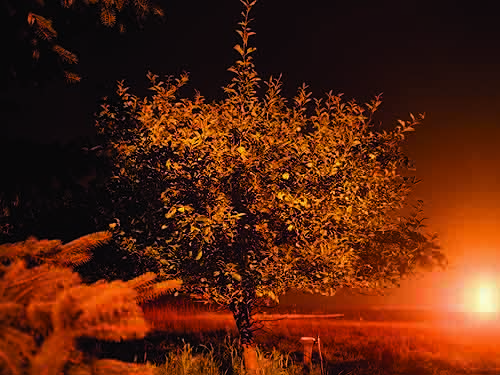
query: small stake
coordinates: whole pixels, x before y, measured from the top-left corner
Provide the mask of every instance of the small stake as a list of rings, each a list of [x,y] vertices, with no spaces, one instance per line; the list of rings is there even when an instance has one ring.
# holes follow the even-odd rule
[[[322,356],[320,340],[319,334],[318,332],[316,343],[317,341],[319,355],[320,359],[321,369],[321,375],[324,375],[323,360]]]
[[[303,359],[304,373],[309,374],[312,368],[312,351],[313,345],[316,341],[317,340],[313,337],[303,337],[299,340],[303,345],[303,351],[304,355]]]

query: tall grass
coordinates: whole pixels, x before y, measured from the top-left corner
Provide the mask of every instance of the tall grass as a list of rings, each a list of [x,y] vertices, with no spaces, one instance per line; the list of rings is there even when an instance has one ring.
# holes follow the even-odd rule
[[[264,321],[262,330],[256,334],[263,371],[267,374],[289,374],[301,370],[301,363],[303,359],[302,346],[299,341],[302,336],[321,336],[322,354],[326,375],[370,375],[385,374],[404,375],[500,374],[500,326],[496,322],[480,325],[467,325],[463,322],[445,325],[435,321],[429,323],[365,321],[340,321],[336,319],[321,319]],[[203,370],[209,374],[217,368],[220,374],[241,375],[241,361],[237,341],[230,341],[229,337],[237,337],[237,332],[231,314],[186,310],[181,313],[166,309],[146,309],[146,316],[159,331],[166,331],[171,337],[187,337],[194,346],[190,348],[192,355],[205,355],[196,367],[209,362],[214,364],[212,370]],[[313,372],[320,373],[320,355],[315,347],[313,353]],[[213,348],[209,350],[193,349],[203,344]]]
[[[216,347],[212,345],[208,346],[202,344],[198,348],[204,349],[196,354],[191,344],[183,342],[183,347],[166,355],[165,363],[156,367],[155,372],[156,375],[244,375],[245,373],[242,363],[241,353],[238,340],[233,340],[228,336],[221,345]],[[289,356],[274,350],[270,353],[265,353],[257,348],[257,356],[260,366],[259,375],[298,375],[302,373],[300,367],[293,364]]]
[[[385,321],[322,319],[311,319],[293,320],[264,321],[261,330],[256,333],[256,342],[263,375],[294,375],[302,372],[303,349],[299,339],[304,336],[320,337],[324,375],[458,375],[462,374],[477,375],[500,375],[500,323],[494,321],[471,324],[461,321],[452,324],[450,318],[445,322],[432,321],[426,323]],[[108,358],[116,358],[131,362],[135,359],[141,363],[148,361],[154,364],[159,374],[200,374],[243,375],[237,330],[232,315],[183,306],[183,311],[176,311],[176,307],[158,308],[147,305],[144,309],[146,317],[154,327],[154,331],[143,340],[121,343],[101,343],[103,355]],[[313,374],[321,374],[320,356],[315,345],[312,358]]]

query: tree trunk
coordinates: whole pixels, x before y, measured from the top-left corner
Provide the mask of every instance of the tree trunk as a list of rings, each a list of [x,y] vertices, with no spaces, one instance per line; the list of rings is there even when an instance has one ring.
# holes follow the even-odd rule
[[[233,314],[239,333],[243,352],[243,363],[247,374],[254,375],[258,373],[258,367],[259,369],[257,358],[256,347],[254,341],[254,337],[252,329],[252,321],[251,317],[252,309],[252,302],[247,302],[253,300],[249,298],[246,302],[237,302],[230,304],[230,309]]]
[[[243,345],[243,361],[246,372],[249,375],[254,375],[258,374],[259,366],[257,356],[255,343],[250,345]]]

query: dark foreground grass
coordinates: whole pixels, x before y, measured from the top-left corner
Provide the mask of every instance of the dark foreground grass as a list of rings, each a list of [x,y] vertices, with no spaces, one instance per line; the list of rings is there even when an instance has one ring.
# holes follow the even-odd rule
[[[264,374],[297,374],[301,372],[301,363],[303,358],[302,347],[299,341],[302,336],[320,337],[321,357],[316,344],[313,354],[313,372],[331,375],[375,375],[379,374],[434,375],[447,375],[462,374],[479,375],[500,374],[500,328],[494,321],[413,323],[409,322],[387,322],[353,321],[315,318],[311,319],[288,319],[264,321],[256,337]],[[144,340],[120,344],[100,343],[99,353],[131,362],[152,362],[159,374],[217,374],[240,375],[242,371],[235,326],[230,315],[211,312],[178,311],[145,307],[145,314],[156,330]]]

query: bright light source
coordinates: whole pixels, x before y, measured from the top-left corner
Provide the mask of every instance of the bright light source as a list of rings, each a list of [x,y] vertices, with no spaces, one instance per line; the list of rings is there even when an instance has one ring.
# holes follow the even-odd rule
[[[463,280],[462,287],[464,293],[462,302],[463,304],[461,310],[465,312],[473,313],[475,317],[488,318],[500,313],[500,278],[491,274],[487,275],[483,270],[482,274],[473,278],[466,278]]]
[[[496,292],[497,293],[495,286],[491,283],[492,284],[481,284],[478,289],[477,293],[477,297],[475,309],[478,312],[489,313],[498,311]]]

